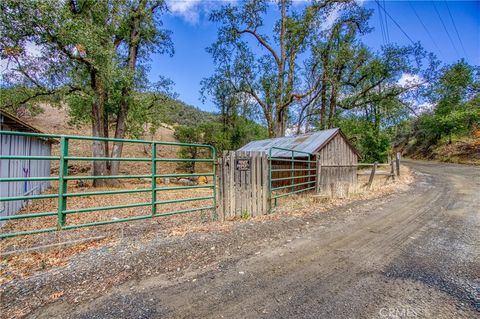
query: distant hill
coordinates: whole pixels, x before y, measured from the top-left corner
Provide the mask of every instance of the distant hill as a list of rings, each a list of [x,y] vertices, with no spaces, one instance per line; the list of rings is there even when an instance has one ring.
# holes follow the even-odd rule
[[[213,121],[217,119],[219,115],[209,112],[203,111],[196,107],[187,104],[179,100],[173,99],[165,96],[165,101],[160,102],[160,107],[161,105],[159,116],[165,124],[173,125],[178,124],[178,125],[195,126],[207,122]]]

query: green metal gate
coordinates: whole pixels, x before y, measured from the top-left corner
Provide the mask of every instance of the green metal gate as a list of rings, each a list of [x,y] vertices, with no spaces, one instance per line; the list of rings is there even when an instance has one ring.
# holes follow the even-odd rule
[[[60,154],[56,156],[1,155],[0,160],[46,160],[59,161],[59,176],[9,177],[0,176],[0,183],[39,181],[58,181],[58,193],[21,196],[15,196],[0,198],[0,202],[54,198],[58,199],[58,211],[32,213],[28,214],[19,214],[8,216],[0,216],[0,222],[18,219],[29,219],[50,216],[57,216],[57,226],[55,227],[25,231],[0,234],[0,238],[9,237],[85,227],[137,220],[205,210],[216,210],[216,150],[212,145],[123,139],[44,134],[7,131],[0,131],[0,134],[23,136],[50,139],[58,139],[60,143]],[[75,140],[129,143],[151,145],[151,157],[138,158],[126,157],[118,158],[73,156],[69,156],[69,142]],[[121,161],[148,162],[151,166],[151,173],[142,175],[92,176],[70,176],[68,170],[68,161]],[[136,189],[122,189],[110,191],[80,192],[68,193],[68,181],[87,180],[95,179],[151,179],[151,187]],[[68,199],[72,197],[87,196],[95,196],[133,193],[151,193],[150,201],[141,203],[73,209],[68,209]],[[73,214],[138,207],[149,207],[151,212],[146,215],[80,224],[66,225],[68,215]],[[210,163],[212,167],[208,173],[196,173],[186,174],[182,173],[162,174],[157,173],[158,162],[171,162],[175,163],[188,162],[195,162]],[[204,149],[210,152],[210,158],[167,158],[157,157],[157,147],[161,145]],[[212,178],[212,184],[187,186],[157,187],[157,179],[182,177],[186,178],[208,176]],[[211,195],[207,196],[167,200],[157,200],[157,192],[203,188],[211,189]],[[177,203],[209,200],[211,205],[187,209],[157,213],[157,206]]]
[[[273,147],[269,149],[268,157],[269,165],[269,185],[270,199],[274,201],[274,206],[277,206],[277,199],[283,197],[316,189],[315,182],[316,173],[312,174],[312,170],[316,170],[316,162],[314,159],[314,154],[285,148]],[[288,168],[275,168],[273,162],[284,163],[290,167]],[[274,177],[275,173],[290,173],[289,176],[283,177]],[[274,182],[280,182],[288,184],[274,187]],[[276,155],[277,156],[272,156],[272,151],[278,151]],[[308,179],[305,181],[296,182],[300,179]],[[300,172],[300,175],[296,175],[296,172]],[[286,156],[280,156],[278,153],[279,153]]]

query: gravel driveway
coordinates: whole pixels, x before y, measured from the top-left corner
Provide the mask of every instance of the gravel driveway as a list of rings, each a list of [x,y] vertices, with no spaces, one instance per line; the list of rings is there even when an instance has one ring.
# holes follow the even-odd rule
[[[237,223],[231,231],[207,234],[191,234],[181,238],[165,240],[160,238],[141,244],[133,242],[114,249],[91,252],[79,256],[67,267],[40,274],[19,282],[13,282],[2,287],[2,309],[7,316],[28,316],[34,318],[326,318],[480,318],[480,171],[478,167],[422,162],[406,162],[416,173],[416,184],[407,191],[368,201],[358,201],[333,211],[269,221]]]

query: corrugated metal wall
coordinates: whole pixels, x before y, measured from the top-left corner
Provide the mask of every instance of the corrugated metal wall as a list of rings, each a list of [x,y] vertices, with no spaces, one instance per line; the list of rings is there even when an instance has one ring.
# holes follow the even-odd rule
[[[4,134],[0,134],[0,155],[38,155],[47,156],[51,155],[51,143],[34,137],[14,136]],[[1,177],[33,177],[50,176],[50,161],[42,160],[0,160],[0,173]],[[7,197],[39,194],[51,186],[49,181],[32,181],[30,182],[18,182],[0,183],[0,197]],[[13,215],[28,203],[25,201],[11,201],[9,202],[0,202],[0,216],[6,216]],[[3,123],[2,115],[0,113],[0,130],[7,131],[11,129]]]

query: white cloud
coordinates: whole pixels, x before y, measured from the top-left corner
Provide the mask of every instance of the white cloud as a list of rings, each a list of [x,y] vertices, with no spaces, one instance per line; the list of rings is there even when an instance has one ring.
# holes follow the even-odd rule
[[[363,4],[367,1],[365,0],[357,0],[355,1],[357,5],[362,6],[363,6]]]
[[[200,10],[198,10],[201,4],[201,0],[167,0],[167,4],[172,14],[180,16],[188,22],[194,24],[198,23],[199,19]]]
[[[200,20],[201,14],[208,14],[213,8],[218,7],[228,2],[233,3],[237,0],[221,0],[213,1],[191,0],[167,0],[167,5],[171,13],[182,18],[189,23],[193,24],[197,24]]]
[[[404,72],[398,81],[397,80],[398,85],[402,86],[403,87],[410,86],[418,84],[422,82],[422,78],[420,76],[413,74],[405,73]]]

